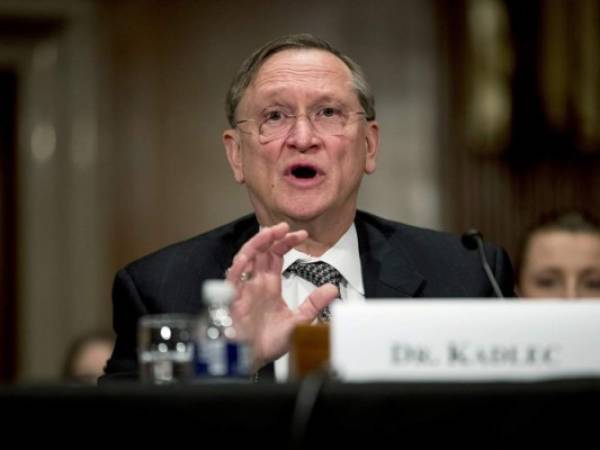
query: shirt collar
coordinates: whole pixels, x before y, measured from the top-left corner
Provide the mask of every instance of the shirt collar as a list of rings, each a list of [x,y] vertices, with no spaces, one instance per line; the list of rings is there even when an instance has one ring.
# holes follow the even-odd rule
[[[313,257],[297,250],[293,248],[284,255],[282,273],[294,262],[299,259],[306,262],[313,262],[322,261],[331,265],[337,269],[344,278],[355,290],[364,295],[364,289],[362,277],[361,264],[359,252],[357,231],[354,222],[350,227],[332,247],[319,257]]]

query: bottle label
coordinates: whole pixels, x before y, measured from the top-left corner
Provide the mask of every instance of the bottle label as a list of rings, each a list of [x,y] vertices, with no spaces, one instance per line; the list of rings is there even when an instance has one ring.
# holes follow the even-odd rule
[[[249,347],[247,344],[221,339],[209,340],[199,343],[196,353],[196,375],[200,377],[246,377],[250,375],[251,361]]]
[[[228,365],[228,375],[233,377],[240,376],[250,376],[250,366],[251,362],[250,357],[249,346],[243,343],[230,341],[227,343]]]
[[[227,374],[227,366],[228,364],[226,350],[226,342],[222,339],[217,339],[213,340],[206,340],[199,345],[197,352],[198,357],[196,366],[197,366],[196,374],[203,376],[223,376]]]

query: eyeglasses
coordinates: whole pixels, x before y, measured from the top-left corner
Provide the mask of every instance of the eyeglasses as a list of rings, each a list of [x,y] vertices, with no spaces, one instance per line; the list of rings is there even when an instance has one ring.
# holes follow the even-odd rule
[[[259,139],[262,144],[278,138],[288,135],[296,123],[298,118],[302,116],[306,116],[315,131],[322,135],[341,135],[353,117],[366,117],[365,111],[347,112],[342,109],[331,107],[323,107],[307,114],[290,114],[280,110],[268,110],[261,119],[245,119],[236,121],[236,125],[252,122],[257,125]]]

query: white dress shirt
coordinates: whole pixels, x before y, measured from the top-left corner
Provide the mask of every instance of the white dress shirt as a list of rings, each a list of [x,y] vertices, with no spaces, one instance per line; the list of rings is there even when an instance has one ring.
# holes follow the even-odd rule
[[[323,261],[337,269],[347,282],[347,285],[340,285],[340,292],[341,300],[334,301],[355,302],[364,302],[365,298],[360,258],[356,228],[354,223],[337,242],[320,257],[316,258],[294,249],[285,254],[282,268],[282,296],[291,309],[296,309],[316,287],[308,281],[294,274],[283,275],[284,271],[293,263],[299,259],[305,262],[314,262]],[[275,361],[275,377],[277,381],[282,382],[286,381],[288,376],[288,355],[286,354]]]

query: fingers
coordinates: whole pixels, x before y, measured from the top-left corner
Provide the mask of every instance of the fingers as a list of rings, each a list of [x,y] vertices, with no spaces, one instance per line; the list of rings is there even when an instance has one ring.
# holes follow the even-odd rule
[[[283,222],[279,224],[271,227],[266,227],[261,230],[257,234],[244,244],[234,259],[232,265],[228,271],[227,275],[227,279],[237,284],[243,272],[248,272],[262,270],[267,270],[275,268],[275,258],[267,253],[281,257],[291,249],[306,239],[308,235],[304,230],[289,233],[289,225]]]
[[[320,311],[332,302],[340,295],[337,287],[331,283],[327,283],[313,291],[302,303],[297,310],[297,318],[300,323],[310,323],[315,319]]]
[[[249,265],[249,261],[246,255],[240,255],[234,259],[231,267],[227,270],[226,275],[226,279],[236,285],[240,283],[242,277],[241,276],[242,272],[244,272]]]
[[[308,234],[305,230],[295,232],[286,234],[284,238],[274,243],[271,249],[271,255],[269,269],[272,272],[281,273],[283,262],[283,256],[289,251],[307,238]]]
[[[255,261],[254,268],[254,275],[262,274],[269,269],[270,265],[270,260],[272,256],[267,252],[257,253],[254,260]]]
[[[296,246],[302,242],[308,237],[308,233],[304,230],[288,233],[281,239],[275,243],[272,247],[272,251],[277,255],[282,256],[286,253],[292,248]]]
[[[256,253],[267,250],[275,242],[283,238],[289,232],[289,226],[284,222],[272,227],[266,227],[261,230],[254,236],[244,244],[238,253],[238,255],[245,255],[250,259],[252,259]]]

